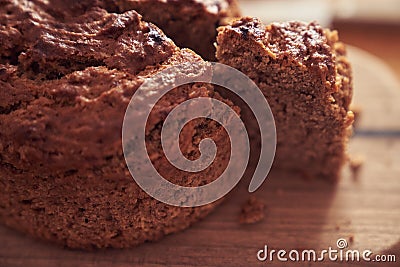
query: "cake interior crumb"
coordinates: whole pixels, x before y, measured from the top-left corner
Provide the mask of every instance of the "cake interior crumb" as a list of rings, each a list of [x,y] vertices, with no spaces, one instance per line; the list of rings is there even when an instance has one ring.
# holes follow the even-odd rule
[[[266,208],[265,203],[260,200],[256,197],[252,196],[243,204],[239,218],[239,223],[242,224],[252,224],[257,223],[261,221],[265,218],[265,210]]]
[[[353,179],[356,180],[359,178],[360,171],[364,163],[364,159],[360,156],[350,156],[349,159],[349,165],[352,176]]]

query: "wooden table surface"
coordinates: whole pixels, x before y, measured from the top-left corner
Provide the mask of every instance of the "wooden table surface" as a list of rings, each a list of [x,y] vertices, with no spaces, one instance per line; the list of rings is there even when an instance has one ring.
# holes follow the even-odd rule
[[[133,249],[121,250],[109,250],[94,252],[70,251],[30,238],[0,226],[0,267],[45,266],[102,266],[106,267],[119,266],[268,266],[365,266],[365,263],[345,263],[325,261],[321,263],[303,263],[257,262],[256,253],[266,245],[275,249],[313,249],[317,250],[326,249],[330,246],[335,249],[337,238],[346,238],[351,249],[370,249],[376,254],[396,254],[397,263],[387,264],[370,263],[366,266],[400,266],[400,137],[399,133],[400,127],[400,89],[389,69],[379,64],[372,58],[356,49],[350,49],[351,57],[355,63],[356,87],[356,102],[363,110],[358,134],[351,140],[350,149],[351,154],[363,157],[364,161],[359,178],[355,180],[347,166],[344,170],[342,180],[336,186],[322,181],[308,181],[300,178],[293,174],[273,171],[261,189],[254,194],[267,205],[266,218],[260,223],[252,225],[240,225],[237,220],[242,205],[251,195],[245,191],[249,181],[244,181],[229,195],[227,200],[208,217],[184,232],[168,236],[159,242],[146,244]],[[385,28],[376,30],[337,23],[342,39],[355,46],[361,47],[384,59],[400,78],[399,36],[394,37],[395,32],[386,31]]]

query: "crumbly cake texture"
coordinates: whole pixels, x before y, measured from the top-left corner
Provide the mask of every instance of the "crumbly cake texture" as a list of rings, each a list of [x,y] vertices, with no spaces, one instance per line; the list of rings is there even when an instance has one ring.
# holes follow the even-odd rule
[[[254,224],[262,221],[265,217],[265,212],[266,207],[265,203],[261,200],[254,196],[251,196],[242,206],[241,211],[239,217],[239,223],[244,225],[249,224]]]
[[[240,13],[238,7],[236,0],[143,0],[112,0],[117,8],[120,12],[134,9],[143,16],[144,20],[152,22],[162,29],[179,47],[186,47],[191,49],[207,60],[215,61],[215,49],[214,44],[216,40],[217,33],[216,29],[218,26],[225,25],[227,21],[234,17],[238,17]]]
[[[352,96],[351,68],[347,59],[344,45],[338,41],[337,32],[324,29],[316,23],[307,24],[299,22],[275,23],[265,26],[257,18],[240,18],[228,26],[220,27],[217,39],[217,58],[220,62],[231,66],[245,73],[259,86],[268,101],[275,118],[277,133],[277,150],[274,166],[295,171],[304,177],[310,178],[319,177],[331,180],[335,180],[339,177],[341,168],[346,159],[345,151],[347,141],[353,120],[353,115],[349,108]]]
[[[118,248],[129,247],[148,241],[157,240],[163,236],[183,229],[208,214],[217,203],[197,208],[179,208],[160,203],[141,190],[130,176],[124,160],[121,141],[121,131],[124,114],[131,97],[146,78],[172,65],[190,62],[198,62],[203,60],[190,50],[177,48],[156,26],[142,21],[140,15],[134,11],[117,14],[77,1],[73,4],[56,5],[50,1],[8,1],[0,0],[0,218],[0,222],[36,237],[52,241],[69,247],[86,249],[110,247]],[[214,122],[201,119],[190,122],[185,127],[180,140],[182,153],[190,159],[199,157],[198,143],[204,138],[212,138],[219,148],[215,162],[201,173],[184,173],[169,165],[161,149],[160,135],[162,123],[171,109],[185,100],[202,96],[216,98],[230,105],[238,112],[232,103],[221,98],[209,84],[196,83],[182,86],[171,91],[155,106],[146,127],[146,136],[148,152],[156,169],[166,176],[173,183],[188,186],[198,186],[210,182],[221,174],[228,163],[230,143],[222,126]]]

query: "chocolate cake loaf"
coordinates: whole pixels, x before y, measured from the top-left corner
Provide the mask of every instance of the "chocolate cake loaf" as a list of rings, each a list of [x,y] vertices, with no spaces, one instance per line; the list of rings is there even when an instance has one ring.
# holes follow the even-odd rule
[[[191,62],[202,62],[201,58],[188,49],[180,49],[155,26],[141,20],[141,16],[133,10],[120,14],[110,13],[96,5],[86,5],[84,1],[67,1],[1,1],[0,5],[0,222],[36,237],[53,241],[72,248],[79,248],[128,247],[148,241],[156,240],[167,234],[181,230],[208,214],[217,203],[195,208],[184,208],[169,206],[154,199],[139,188],[132,178],[125,164],[121,141],[121,129],[125,111],[132,96],[145,79],[172,65]],[[216,142],[218,149],[216,158],[212,165],[200,173],[185,173],[170,165],[163,154],[160,139],[162,124],[171,109],[186,100],[202,96],[220,99],[239,112],[230,102],[222,99],[209,84],[193,83],[176,88],[166,95],[154,108],[146,128],[146,142],[149,156],[158,172],[165,173],[171,182],[185,186],[197,186],[205,184],[218,177],[224,170],[228,162],[230,144],[223,127],[216,123],[203,119],[193,120],[184,127],[180,141],[182,154],[191,160],[199,157],[198,145],[203,138],[211,138]]]
[[[159,27],[180,47],[186,47],[192,49],[205,59],[215,61],[215,49],[214,44],[216,40],[217,33],[216,28],[221,25],[225,25],[226,21],[233,17],[238,17],[240,14],[236,0],[176,0],[172,1],[156,0],[108,0],[113,2],[117,9],[121,12],[129,10],[135,10],[142,15],[144,20],[154,23]]]
[[[220,27],[217,39],[217,58],[220,62],[231,66],[241,71],[250,77],[260,88],[268,101],[274,115],[277,132],[277,151],[274,163],[276,167],[292,170],[305,177],[321,177],[327,179],[334,180],[338,178],[341,168],[346,158],[345,150],[346,144],[353,119],[353,115],[349,108],[352,96],[351,69],[346,57],[344,45],[338,41],[337,32],[324,29],[316,23],[307,24],[300,22],[276,23],[266,26],[256,19],[252,18],[242,18],[225,27]],[[242,117],[247,117],[243,108]],[[255,135],[254,127],[250,127],[254,131],[250,134]]]

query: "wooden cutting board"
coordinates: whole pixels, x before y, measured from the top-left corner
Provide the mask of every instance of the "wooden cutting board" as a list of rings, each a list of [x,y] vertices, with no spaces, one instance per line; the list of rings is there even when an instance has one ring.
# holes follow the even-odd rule
[[[66,250],[25,236],[14,231],[0,226],[0,267],[34,266],[102,266],[106,267],[121,266],[254,266],[258,265],[287,266],[346,266],[351,264],[335,262],[305,263],[258,262],[256,253],[265,246],[276,249],[310,249],[321,250],[330,247],[336,248],[336,239],[343,238],[347,240],[351,249],[369,249],[376,253],[396,255],[397,264],[376,264],[376,266],[400,266],[400,104],[400,87],[388,68],[377,59],[362,51],[355,48],[350,48],[350,56],[353,63],[355,75],[355,103],[363,109],[357,133],[351,140],[350,151],[352,155],[363,157],[364,163],[356,180],[347,166],[344,170],[342,180],[336,186],[322,181],[310,181],[302,179],[293,174],[274,171],[254,195],[266,204],[266,217],[262,222],[251,225],[239,225],[238,218],[241,208],[251,195],[246,190],[248,182],[244,181],[228,196],[227,200],[208,217],[187,230],[167,237],[156,243],[145,244],[134,249],[87,252]],[[365,263],[354,263],[350,265],[365,266]]]

